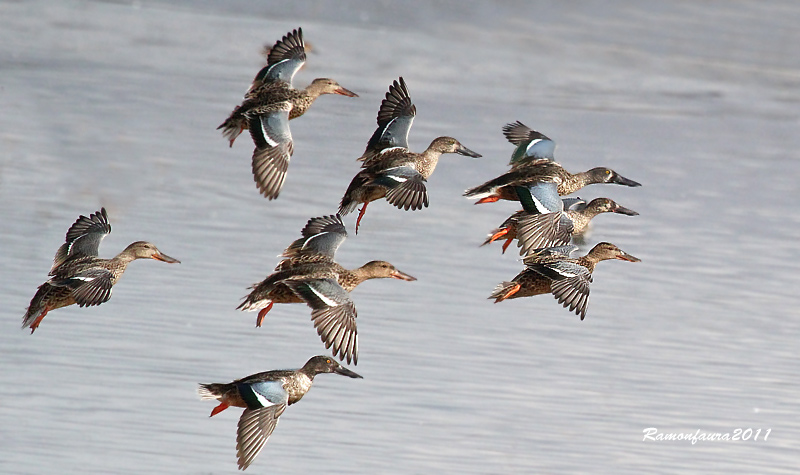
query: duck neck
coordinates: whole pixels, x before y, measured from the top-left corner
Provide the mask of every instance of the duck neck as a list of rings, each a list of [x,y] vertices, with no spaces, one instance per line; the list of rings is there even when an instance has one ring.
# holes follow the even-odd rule
[[[591,176],[586,172],[579,172],[581,173],[571,174],[567,173],[562,178],[563,180],[558,191],[560,195],[570,194],[582,188],[587,185],[597,183],[591,180]]]
[[[365,266],[360,267],[351,271],[353,283],[354,283],[354,287],[361,283],[374,277],[368,270]]]
[[[115,264],[123,269],[131,262],[137,259],[137,257],[131,253],[126,249],[119,253],[118,255],[111,259]]]
[[[589,273],[593,273],[593,271],[596,265],[601,259],[597,259],[596,256],[592,255],[591,251],[586,255],[578,258],[577,263],[588,269]]]
[[[430,147],[423,152],[424,153],[419,154],[416,164],[417,171],[426,179],[430,177],[434,171],[442,154],[442,152]]]

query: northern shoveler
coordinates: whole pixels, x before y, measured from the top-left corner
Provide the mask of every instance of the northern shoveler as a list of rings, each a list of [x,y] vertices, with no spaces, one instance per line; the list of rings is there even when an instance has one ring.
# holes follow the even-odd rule
[[[210,416],[213,416],[232,406],[245,408],[238,422],[237,439],[238,468],[243,471],[251,464],[263,448],[287,406],[296,403],[311,389],[315,375],[322,373],[335,373],[354,378],[363,378],[360,375],[344,367],[329,357],[323,356],[314,356],[302,368],[295,370],[276,370],[254,374],[227,384],[220,383],[200,384],[198,393],[203,400],[217,400],[221,403],[213,409]]]
[[[134,242],[112,259],[102,259],[98,257],[98,248],[103,238],[112,231],[105,208],[100,210],[88,216],[81,215],[69,229],[66,235],[66,242],[59,247],[49,274],[51,278],[39,287],[28,308],[23,320],[22,328],[30,327],[32,334],[49,311],[74,304],[81,307],[99,305],[110,299],[113,285],[119,280],[129,263],[137,259],[150,258],[169,263],[181,262],[160,252],[153,243],[142,241]]]
[[[232,146],[236,138],[247,128],[255,144],[252,160],[254,179],[261,193],[270,200],[277,198],[284,182],[290,159],[293,153],[293,142],[288,122],[304,114],[316,99],[322,94],[338,94],[350,97],[359,97],[355,93],[342,87],[334,80],[327,78],[316,78],[306,89],[295,89],[292,85],[293,76],[302,67],[306,58],[301,28],[287,34],[272,47],[268,59],[268,63],[256,76],[242,103],[233,110],[230,115],[219,127]]]
[[[504,221],[501,226],[493,230],[482,245],[486,245],[499,239],[505,240],[502,247],[503,253],[513,240],[519,238],[520,254],[524,255],[532,249],[545,247],[537,237],[557,235],[564,221],[563,231],[571,229],[569,234],[574,238],[578,238],[587,232],[592,219],[599,214],[610,212],[632,216],[638,215],[639,213],[619,205],[609,198],[596,198],[587,204],[584,200],[572,198],[561,199],[564,209],[560,220],[556,221],[538,213],[532,213],[525,209],[516,212]],[[549,228],[542,229],[542,220],[545,225],[550,224]]]
[[[626,178],[609,168],[599,167],[587,171],[574,174],[568,172],[559,164],[554,161],[553,154],[556,144],[541,133],[532,130],[520,122],[508,124],[503,128],[506,138],[513,144],[517,145],[511,159],[511,170],[479,186],[466,190],[464,196],[478,200],[476,204],[505,200],[520,201],[514,189],[517,185],[525,187],[540,181],[555,181],[558,185],[558,195],[570,194],[590,184],[611,183],[634,187],[642,184]]]
[[[237,308],[246,311],[259,311],[256,326],[261,326],[266,315],[275,303],[306,303],[312,310],[311,314],[314,325],[326,348],[332,348],[333,355],[349,363],[358,361],[358,342],[356,322],[357,311],[348,293],[365,280],[377,278],[392,278],[413,282],[415,278],[398,270],[390,263],[383,261],[372,261],[354,270],[347,270],[334,261],[334,254],[348,235],[339,215],[310,218],[302,232],[303,237],[293,242],[282,255],[285,259],[278,264],[276,271],[261,282],[252,286],[252,291]]]
[[[433,140],[427,149],[421,153],[412,153],[408,147],[408,134],[416,113],[416,108],[412,102],[404,79],[400,76],[399,81],[394,81],[381,104],[377,119],[378,126],[368,143],[365,152],[359,159],[364,162],[361,170],[351,181],[340,203],[339,213],[343,215],[354,211],[359,203],[363,203],[356,224],[356,233],[369,203],[385,197],[390,204],[405,210],[418,210],[428,206],[428,197],[425,183],[434,171],[440,157],[444,153],[455,153],[476,158],[482,156],[465,147],[457,140],[451,137],[439,137]]]
[[[572,245],[539,249],[531,252],[524,260],[526,268],[511,281],[507,281],[497,285],[489,298],[494,299],[496,303],[509,299],[552,293],[561,304],[584,319],[588,305],[589,285],[592,281],[592,273],[596,264],[602,260],[617,259],[638,263],[639,259],[621,250],[615,245],[601,241],[584,256],[570,259],[569,254],[578,248]]]

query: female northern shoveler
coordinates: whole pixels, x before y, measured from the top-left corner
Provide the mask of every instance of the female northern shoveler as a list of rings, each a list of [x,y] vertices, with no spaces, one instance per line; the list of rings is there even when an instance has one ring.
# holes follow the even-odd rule
[[[526,186],[541,181],[555,181],[558,185],[558,195],[568,195],[590,184],[613,183],[632,187],[641,186],[638,182],[625,178],[609,168],[599,167],[576,174],[569,173],[559,164],[553,161],[554,142],[540,133],[532,130],[520,122],[503,126],[504,134],[511,143],[517,145],[511,159],[511,170],[481,185],[465,191],[464,196],[477,199],[476,204],[505,200],[520,201],[515,191],[515,186]]]
[[[293,143],[288,121],[302,115],[321,94],[338,94],[350,97],[359,97],[354,93],[340,86],[336,81],[326,78],[315,79],[309,86],[301,90],[293,88],[292,81],[295,74],[303,65],[306,59],[301,28],[289,33],[276,43],[268,57],[268,64],[256,76],[241,105],[237,106],[219,127],[232,146],[235,139],[248,127],[255,146],[252,158],[252,168],[255,181],[261,193],[271,200],[277,198],[283,185],[290,158],[293,153]]]
[[[28,308],[23,320],[22,328],[29,327],[34,332],[49,311],[77,303],[80,307],[99,305],[110,299],[113,285],[119,280],[129,263],[136,259],[150,258],[169,263],[181,262],[162,253],[152,243],[141,241],[134,242],[112,259],[99,259],[98,250],[101,241],[111,230],[106,211],[102,209],[88,217],[81,215],[70,228],[66,235],[66,242],[60,246],[54,258],[54,262],[49,274],[51,278],[39,287]]]
[[[505,241],[502,247],[503,253],[513,240],[519,238],[520,254],[524,255],[532,249],[545,247],[537,237],[549,234],[541,229],[543,220],[548,224],[554,222],[547,217],[537,213],[531,213],[524,209],[514,213],[497,228],[492,231],[483,244],[483,246],[501,238]],[[599,214],[610,212],[633,216],[638,215],[639,213],[619,205],[611,199],[605,198],[597,198],[588,203],[580,199],[566,198],[562,200],[564,209],[562,219],[558,223],[559,227],[564,219],[568,221],[563,229],[571,229],[570,235],[574,238],[578,238],[587,232],[592,219]]]
[[[311,314],[313,323],[326,348],[332,348],[333,354],[344,361],[358,363],[358,343],[356,322],[357,312],[349,293],[363,281],[376,278],[393,278],[413,282],[415,278],[398,270],[390,263],[383,261],[372,261],[354,270],[347,270],[334,261],[334,254],[348,235],[339,215],[311,218],[302,231],[303,237],[293,242],[283,253],[284,260],[279,263],[274,273],[252,287],[252,291],[237,308],[246,311],[258,311],[257,326],[261,326],[266,315],[275,303],[306,303],[312,310]]]
[[[276,370],[255,374],[226,384],[220,383],[200,384],[198,392],[203,400],[214,399],[221,403],[211,411],[211,417],[232,406],[245,408],[239,420],[237,434],[238,469],[244,470],[251,464],[260,452],[277,425],[278,419],[288,405],[296,403],[310,390],[315,376],[321,373],[336,373],[353,378],[363,378],[330,358],[323,356],[314,356],[302,368],[295,370]]]
[[[465,147],[452,137],[437,137],[423,153],[412,153],[408,147],[408,134],[416,113],[416,108],[412,102],[405,82],[401,76],[398,81],[394,81],[381,104],[377,119],[378,126],[368,143],[365,152],[359,159],[364,162],[361,171],[353,178],[340,203],[339,214],[347,214],[355,210],[359,203],[363,203],[356,224],[356,233],[367,207],[368,203],[385,197],[389,203],[399,208],[418,210],[428,206],[428,198],[425,182],[433,173],[440,157],[444,153],[455,153],[476,158],[482,156]]]
[[[573,245],[540,249],[533,251],[524,261],[527,267],[510,282],[503,282],[496,287],[489,298],[494,299],[496,303],[509,299],[552,293],[561,304],[584,319],[588,305],[589,285],[592,281],[592,273],[596,264],[602,260],[617,259],[633,262],[640,262],[638,258],[626,253],[613,244],[601,242],[584,256],[573,259],[568,255],[578,247]]]

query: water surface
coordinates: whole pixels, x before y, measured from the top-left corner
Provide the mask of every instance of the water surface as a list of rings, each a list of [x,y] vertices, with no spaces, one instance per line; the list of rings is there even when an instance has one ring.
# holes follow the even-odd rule
[[[249,285],[265,277],[308,218],[334,212],[374,126],[378,105],[392,79],[405,77],[418,111],[410,139],[411,149],[422,150],[437,135],[453,135],[484,158],[445,156],[429,183],[431,208],[412,214],[377,201],[336,256],[348,268],[384,258],[419,281],[372,280],[352,293],[359,310],[360,380],[321,375],[305,400],[287,410],[275,434],[249,471],[277,473],[679,473],[716,472],[794,473],[798,465],[797,299],[798,135],[800,7],[791,2],[673,2],[669,4],[504,2],[497,7],[479,2],[279,3],[100,2],[0,2],[0,239],[3,251],[0,293],[5,309],[0,339],[0,473],[234,473],[236,409],[208,420],[212,404],[196,399],[196,383],[232,380],[258,371],[298,366],[323,350],[303,305],[276,306],[262,329],[254,329],[255,315],[234,310]],[[606,196],[642,213],[639,217],[599,216],[588,245],[607,240],[642,259],[642,263],[608,262],[598,265],[587,319],[582,322],[547,296],[493,304],[485,298],[499,281],[511,279],[523,267],[512,251],[502,256],[498,246],[478,247],[486,233],[517,208],[512,202],[475,206],[460,193],[504,171],[512,147],[501,137],[500,126],[518,119],[558,141],[557,158],[572,172],[603,165],[644,184],[641,188],[590,186],[578,194],[585,199]],[[280,199],[270,202],[258,195],[249,170],[252,147],[246,134],[230,149],[215,128],[238,102],[262,60],[258,49],[299,25],[315,48],[296,83],[330,76],[362,97],[323,96],[306,116],[291,123],[296,151]],[[106,206],[115,231],[104,240],[100,256],[110,257],[134,240],[148,239],[184,263],[135,262],[109,302],[88,310],[72,307],[52,312],[33,336],[19,329],[22,314],[73,220]],[[735,428],[773,429],[767,442],[641,442],[647,426],[666,432],[732,432]]]

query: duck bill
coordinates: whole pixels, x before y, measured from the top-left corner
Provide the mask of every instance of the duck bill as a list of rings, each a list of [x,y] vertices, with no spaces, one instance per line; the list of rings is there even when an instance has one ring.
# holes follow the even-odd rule
[[[639,215],[639,213],[633,210],[617,205],[613,212],[625,215],[634,216]]]
[[[482,155],[475,152],[462,145],[459,145],[459,148],[454,152],[461,155],[468,156],[474,158],[478,158],[482,157]]]
[[[616,257],[617,259],[632,262],[640,262],[641,260],[623,251],[620,251],[621,254]]]
[[[334,370],[337,374],[339,374],[350,377],[351,378],[356,378],[363,379],[363,376],[360,375],[342,366],[339,366],[338,368]]]
[[[418,279],[414,277],[404,273],[398,270],[394,270],[396,271],[392,272],[391,277],[397,279],[407,281],[415,281]]]
[[[637,187],[641,186],[641,184],[635,181],[626,178],[618,174],[616,174],[614,178],[610,181],[613,183],[631,187]]]
[[[180,261],[176,259],[164,254],[160,252],[152,256],[152,258],[163,262],[170,263],[180,263]]]
[[[347,89],[340,86],[337,90],[333,91],[337,94],[342,95],[349,97],[359,97],[357,94]]]

